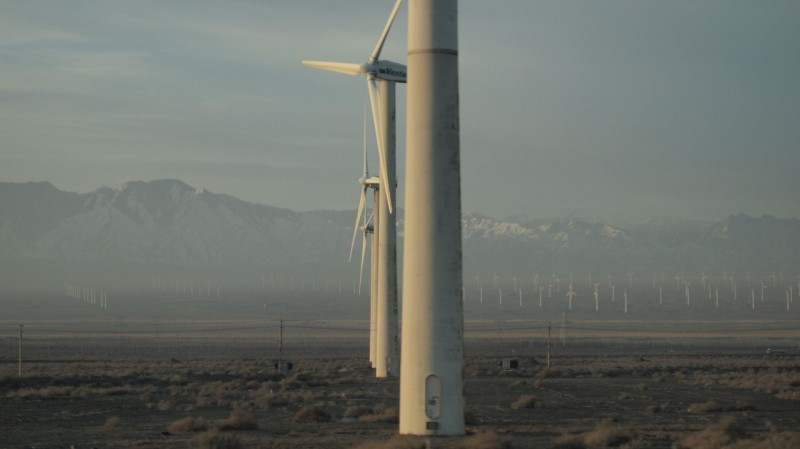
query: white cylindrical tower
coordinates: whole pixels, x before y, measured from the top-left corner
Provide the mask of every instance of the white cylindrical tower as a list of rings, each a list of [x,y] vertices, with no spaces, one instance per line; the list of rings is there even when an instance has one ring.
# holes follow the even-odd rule
[[[401,434],[430,435],[461,435],[465,433],[462,383],[463,353],[462,264],[461,233],[457,11],[457,0],[409,0],[407,135],[405,234],[403,272],[403,294],[399,429]]]
[[[376,377],[396,377],[399,373],[398,313],[397,274],[396,216],[389,213],[387,195],[382,192],[379,197],[377,236],[378,245],[377,282],[377,318],[376,357],[375,361]],[[388,180],[382,184],[382,188],[388,188],[393,202],[396,197],[396,148],[395,81],[380,80],[381,114],[385,163]],[[397,210],[392,203],[391,210]]]
[[[373,209],[371,225],[372,229],[370,243],[371,241],[370,278],[370,363],[372,368],[376,368],[377,354],[377,349],[378,287],[378,268],[379,248],[377,236],[377,231],[379,224],[380,197],[381,193],[376,185],[373,192]]]

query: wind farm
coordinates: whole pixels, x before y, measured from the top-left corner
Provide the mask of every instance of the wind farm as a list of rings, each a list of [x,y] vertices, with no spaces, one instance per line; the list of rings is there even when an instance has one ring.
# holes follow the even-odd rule
[[[747,4],[721,14],[727,21],[702,15],[703,5],[678,11],[648,4],[611,20],[593,5],[516,5],[521,17],[508,17],[509,7],[448,0],[388,1],[359,5],[234,5],[252,18],[200,5],[183,11],[192,40],[162,38],[186,30],[147,25],[157,47],[121,14],[108,16],[103,33],[135,33],[123,47],[89,45],[94,26],[81,30],[25,18],[25,5],[8,10],[13,38],[0,47],[10,79],[1,109],[20,130],[27,129],[6,102],[35,122],[40,104],[49,104],[57,119],[38,133],[23,134],[1,123],[14,149],[61,135],[62,154],[34,153],[66,173],[91,179],[97,170],[68,168],[77,151],[67,134],[91,136],[93,161],[114,157],[115,143],[128,149],[125,164],[136,174],[141,151],[151,155],[150,173],[189,173],[194,180],[237,179],[271,198],[302,198],[306,212],[242,199],[224,190],[154,175],[85,193],[61,190],[48,182],[0,182],[0,388],[0,447],[152,447],[212,449],[271,447],[508,449],[521,447],[700,449],[799,447],[800,355],[800,219],[765,214],[796,210],[794,191],[781,177],[797,156],[779,151],[796,137],[771,111],[792,117],[792,94],[774,95],[785,84],[772,68],[770,48],[786,40],[763,37]],[[185,70],[185,64],[209,78],[205,95],[189,86],[199,78],[188,76],[148,92],[146,80]],[[657,214],[682,204],[695,213],[726,210],[727,218],[677,219]],[[66,80],[43,91],[28,67],[51,67]],[[742,78],[735,74],[749,70],[729,61],[756,49],[761,72]],[[94,108],[94,89],[114,99],[131,89],[142,98]],[[25,173],[27,158],[0,152],[0,165]],[[699,16],[715,39],[685,40]],[[752,25],[753,46],[743,45],[729,24]],[[766,177],[753,148],[783,163]],[[669,89],[675,78],[686,81],[696,100]],[[54,60],[52,42],[82,54]],[[751,178],[765,182],[743,191],[727,180]],[[172,151],[185,144],[180,134],[197,136],[189,154]],[[277,137],[273,142],[249,131],[254,122]],[[471,211],[477,205],[504,212],[502,219]],[[796,32],[772,16],[776,35]],[[215,141],[230,151],[223,158],[204,143]],[[284,85],[267,103],[258,91]],[[232,51],[221,51],[229,40],[248,43]],[[345,62],[299,58],[320,55]],[[197,111],[171,106],[178,99]],[[260,67],[245,76],[241,64]],[[647,209],[657,215],[630,220]],[[630,44],[637,35],[647,52]]]
[[[191,416],[211,429],[239,408],[253,414],[254,427],[216,431],[217,438],[237,439],[243,447],[273,444],[289,447],[320,443],[330,447],[354,447],[361,443],[393,440],[399,420],[400,378],[377,379],[368,362],[370,319],[366,291],[361,296],[348,289],[320,288],[325,282],[293,275],[293,285],[267,282],[254,275],[246,286],[222,281],[218,297],[213,280],[211,292],[182,291],[183,279],[164,279],[146,280],[146,288],[108,290],[108,308],[72,295],[79,283],[65,285],[60,296],[44,293],[13,298],[3,295],[7,314],[0,326],[5,341],[0,358],[3,371],[4,419],[20,413],[55,414],[59,408],[83,413],[51,419],[49,426],[71,442],[115,440],[175,447],[193,445],[209,431],[184,431],[176,422]],[[460,447],[481,435],[496,444],[555,446],[558,438],[584,438],[607,418],[616,417],[615,431],[654,447],[668,447],[731,415],[750,430],[753,445],[761,438],[791,438],[797,389],[791,382],[796,369],[797,309],[785,309],[791,279],[765,290],[765,301],[736,298],[722,274],[705,273],[708,290],[719,286],[719,304],[703,295],[700,274],[682,274],[696,299],[686,305],[684,286],[667,282],[654,288],[644,272],[628,291],[627,314],[621,301],[611,302],[607,285],[598,286],[599,310],[587,279],[575,276],[571,310],[566,295],[534,297],[523,290],[524,301],[480,302],[477,285],[467,287],[464,304],[464,375],[467,436],[431,440],[441,447]],[[19,430],[2,436],[4,443],[52,441],[52,433],[32,431],[39,424],[22,420]],[[306,406],[324,411],[330,418],[308,424],[292,422]],[[293,370],[284,374],[272,367],[279,357],[293,364]],[[500,274],[499,287],[513,291],[512,273]],[[531,408],[512,405],[528,394],[538,399]],[[699,413],[686,410],[713,401],[712,410]],[[508,357],[517,360],[520,367],[510,370],[502,367]],[[761,279],[772,285],[768,273],[754,276],[755,284]],[[760,427],[767,418],[781,431]],[[767,378],[772,386],[768,392],[758,388]],[[18,322],[24,323],[18,349]],[[674,424],[689,417],[697,424]],[[38,311],[23,305],[36,303]]]

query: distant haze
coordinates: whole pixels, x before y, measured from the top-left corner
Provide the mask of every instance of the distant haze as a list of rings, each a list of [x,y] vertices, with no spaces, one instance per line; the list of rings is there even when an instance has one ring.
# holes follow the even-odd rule
[[[212,280],[253,287],[270,279],[314,283],[342,281],[348,290],[358,277],[361,236],[357,236],[354,260],[347,261],[354,226],[355,210],[300,212],[247,202],[229,195],[200,189],[173,178],[147,182],[131,181],[116,189],[101,188],[86,194],[61,191],[48,183],[0,183],[0,290],[61,288],[64,283],[116,285],[139,289],[151,285],[154,278],[208,283]],[[719,278],[725,272],[740,278],[751,275],[754,281],[778,274],[791,284],[800,271],[800,220],[739,214],[713,221],[692,221],[660,217],[637,224],[612,223],[574,216],[538,219],[504,220],[476,214],[463,215],[464,281],[471,286],[475,275],[488,282],[495,276],[507,280],[513,277],[532,278],[536,272],[544,278],[572,273],[579,277],[633,274],[641,280],[657,275],[697,277],[702,272]],[[397,212],[401,258],[403,246],[403,210]]]
[[[459,2],[463,211],[501,217],[522,213],[538,218],[572,215],[638,223],[655,215],[715,221],[732,213],[800,217],[800,125],[800,61],[798,57],[800,2],[787,0],[679,2],[464,0]],[[0,182],[48,181],[66,191],[89,193],[101,186],[116,188],[129,179],[179,178],[194,186],[227,193],[247,201],[296,210],[342,210],[355,208],[361,161],[362,110],[367,94],[362,78],[314,71],[299,64],[303,58],[363,63],[375,43],[393,2],[346,0],[334,2],[142,2],[91,0],[82,2],[3,2],[0,6]],[[404,6],[382,53],[388,59],[404,63],[407,26]],[[402,206],[404,180],[405,86],[398,88],[399,198]]]

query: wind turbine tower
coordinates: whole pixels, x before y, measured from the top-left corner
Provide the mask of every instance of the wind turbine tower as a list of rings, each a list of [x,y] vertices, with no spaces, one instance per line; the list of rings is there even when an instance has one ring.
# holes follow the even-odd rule
[[[380,160],[380,201],[373,204],[378,213],[375,217],[377,242],[373,251],[378,262],[370,268],[377,273],[373,278],[376,284],[375,293],[376,297],[374,314],[377,325],[375,363],[376,377],[396,376],[397,372],[399,352],[397,345],[398,314],[396,248],[396,219],[390,215],[394,212],[396,166],[396,141],[395,82],[405,83],[407,70],[405,65],[380,59],[382,49],[402,1],[397,0],[380,37],[367,62],[360,64],[314,61],[302,61],[306,66],[352,75],[363,74],[366,78]]]
[[[465,434],[463,386],[463,308],[460,292],[462,281],[459,88],[458,65],[457,0],[409,0],[408,27],[407,154],[406,168],[405,253],[403,269],[403,322],[399,410],[399,433],[417,435],[461,435]]]

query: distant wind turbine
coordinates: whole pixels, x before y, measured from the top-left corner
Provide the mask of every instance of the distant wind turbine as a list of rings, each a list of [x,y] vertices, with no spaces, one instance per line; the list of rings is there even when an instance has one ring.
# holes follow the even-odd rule
[[[381,82],[381,90],[394,91],[394,82],[406,83],[407,69],[405,65],[386,60],[379,59],[386,39],[400,6],[402,0],[397,0],[377,44],[366,62],[360,64],[323,61],[315,61],[305,60],[301,62],[305,65],[314,68],[352,75],[362,74],[366,77],[376,138],[378,142],[380,161],[380,175],[381,189],[386,197],[389,212],[393,214],[393,205],[390,186],[394,179],[389,177],[384,136],[389,130],[384,129],[384,119],[395,116],[394,108],[390,110],[388,106],[394,106],[394,101],[382,103],[378,83]]]
[[[690,288],[691,282],[684,280],[685,289],[685,293],[687,304],[688,305],[690,305]]]
[[[627,314],[628,312],[628,299],[627,290],[625,290],[624,293],[624,313]]]
[[[566,294],[566,295],[569,299],[569,303],[568,303],[570,311],[572,309],[572,305],[573,297],[578,295],[572,290],[572,287],[570,286],[569,290]]]

